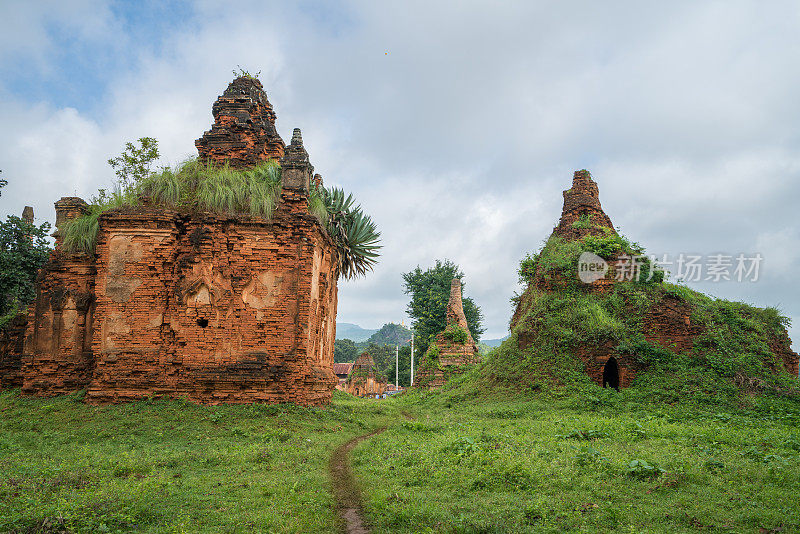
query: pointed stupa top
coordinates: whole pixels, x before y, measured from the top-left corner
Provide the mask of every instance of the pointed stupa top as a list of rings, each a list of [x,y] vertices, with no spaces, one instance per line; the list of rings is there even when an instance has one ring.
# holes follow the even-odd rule
[[[601,228],[609,228],[611,232],[616,233],[613,228],[613,224],[602,208],[599,198],[599,191],[597,183],[593,181],[590,173],[586,170],[574,171],[572,187],[563,192],[564,203],[560,220],[558,225],[554,230],[554,235],[568,239],[574,240],[590,234],[601,235],[605,233]]]
[[[353,365],[351,372],[358,369],[365,371],[373,371],[375,364],[373,358],[366,352],[365,352],[358,356]]]
[[[284,143],[275,128],[276,116],[259,79],[247,76],[240,76],[233,80],[212,107],[214,122],[210,130],[195,142],[201,159],[221,164],[228,162],[234,168],[249,167],[267,159],[280,159],[284,152]]]
[[[451,289],[446,314],[447,325],[456,324],[468,333],[468,343],[474,343],[469,330],[467,321],[463,310],[462,291],[462,281],[458,278],[454,278],[451,282]]]
[[[298,128],[294,128],[291,143],[285,149],[283,157],[280,161],[282,169],[282,179],[284,188],[302,191],[308,191],[310,187],[311,178],[313,174],[313,167],[309,161],[309,156],[303,145],[301,130]]]

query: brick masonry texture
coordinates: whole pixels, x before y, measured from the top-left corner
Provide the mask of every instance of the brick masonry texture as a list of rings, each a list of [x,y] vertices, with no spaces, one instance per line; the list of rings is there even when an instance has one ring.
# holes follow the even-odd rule
[[[572,187],[563,193],[564,201],[561,218],[552,235],[570,240],[576,240],[588,235],[603,235],[605,231],[597,229],[597,225],[608,228],[615,234],[611,220],[601,207],[598,187],[587,170],[574,172]],[[692,323],[690,306],[672,297],[664,297],[650,308],[644,319],[644,335],[649,342],[657,343],[666,348],[688,354],[692,352],[695,340],[705,332],[701,326]],[[628,387],[639,369],[631,356],[616,351],[617,342],[601,341],[595,344],[580,346],[575,354],[584,362],[586,372],[598,385],[603,385],[603,369],[612,357],[616,360],[619,371],[619,387]],[[511,320],[511,329],[515,328],[523,319],[530,304],[532,291],[557,291],[566,285],[567,281],[556,278],[547,278],[536,272],[530,286],[523,294]],[[798,372],[798,354],[792,351],[788,333],[784,332],[783,337],[768,340],[769,346],[783,364],[784,369],[796,377]],[[612,290],[615,282],[615,267],[611,262],[605,278],[581,286],[586,292],[606,293]],[[520,350],[528,349],[536,338],[536,333],[532,325],[521,328],[518,337]],[[590,216],[592,226],[575,228],[572,224],[586,215]]]
[[[364,352],[352,363],[346,380],[342,386],[342,390],[352,395],[361,397],[368,396],[381,395],[386,391],[387,385],[385,378],[378,376],[376,372],[376,366],[372,357],[368,353]]]
[[[13,319],[2,329],[0,329],[0,390],[21,387],[23,379],[21,358],[23,352],[25,332],[28,318],[24,315],[19,315]]]
[[[461,279],[452,279],[450,295],[446,311],[446,328],[455,325],[465,331],[467,339],[463,343],[455,342],[448,338],[444,331],[437,334],[433,343],[439,349],[438,361],[432,361],[426,353],[415,376],[415,383],[418,387],[432,389],[440,387],[451,377],[464,371],[467,365],[480,363],[480,355],[477,347],[470,333],[463,309]]]
[[[195,142],[200,158],[220,164],[228,163],[235,168],[250,167],[266,159],[282,159],[285,146],[275,127],[276,116],[259,80],[243,76],[235,79],[213,105],[212,110],[214,121],[211,129]]]
[[[281,198],[271,220],[206,212],[174,211],[146,204],[105,212],[100,218],[95,253],[91,256],[65,254],[57,231],[57,247],[39,277],[37,301],[30,307],[21,365],[23,394],[46,396],[87,388],[86,402],[102,404],[159,396],[182,397],[201,403],[289,402],[305,405],[328,404],[337,380],[332,368],[337,298],[338,260],[337,250],[319,220],[307,212],[309,185],[313,172],[298,129],[286,148],[274,129],[275,116],[257,79],[236,78],[214,106],[215,125],[197,144],[201,156],[221,163],[229,158],[232,166],[248,166],[269,158],[280,158],[284,172]],[[56,203],[58,226],[81,214],[87,206],[78,198],[65,198]]]

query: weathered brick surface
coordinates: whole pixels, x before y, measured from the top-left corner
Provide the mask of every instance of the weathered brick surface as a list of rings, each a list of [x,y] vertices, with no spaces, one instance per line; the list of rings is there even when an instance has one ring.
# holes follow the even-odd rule
[[[278,160],[282,158],[285,146],[275,127],[276,116],[259,80],[248,77],[240,77],[231,82],[223,94],[219,96],[212,108],[212,113],[215,121],[211,129],[195,142],[201,159],[215,162],[219,164],[229,163],[231,167],[238,168],[252,166],[264,160],[273,159]]]
[[[615,233],[612,222],[602,209],[599,199],[599,190],[597,184],[593,181],[590,173],[584,170],[574,172],[572,187],[563,192],[564,201],[561,218],[553,233],[558,236],[568,239],[577,239],[586,235],[601,235],[605,232],[597,227],[602,227],[610,229],[612,233]],[[583,217],[589,217],[592,226],[588,228],[576,228],[572,226]]]
[[[198,212],[179,212],[149,205],[112,211],[101,215],[94,256],[65,255],[58,231],[56,250],[41,273],[36,302],[30,308],[22,362],[23,394],[52,395],[87,388],[86,402],[101,404],[164,395],[205,403],[290,402],[312,406],[329,402],[337,379],[332,370],[337,298],[338,259],[336,248],[319,220],[308,213],[309,185],[313,172],[298,129],[286,150],[274,130],[274,115],[257,81],[238,78],[215,105],[215,125],[198,144],[202,156],[222,161],[222,156],[239,166],[282,155],[283,187],[277,209],[271,219]],[[85,202],[69,197],[56,203],[58,226],[84,212]],[[263,121],[245,119],[244,112]],[[237,118],[232,126],[225,117]]]
[[[365,352],[358,356],[352,367],[344,384],[344,391],[352,395],[359,397],[381,395],[386,391],[387,384],[386,380],[376,374],[376,367],[373,358]]]
[[[451,283],[451,290],[446,312],[446,318],[447,326],[456,325],[466,332],[468,338],[462,343],[456,343],[446,336],[444,331],[437,334],[433,343],[438,349],[438,356],[435,362],[431,360],[425,354],[415,377],[415,384],[419,387],[431,389],[441,387],[451,377],[462,372],[466,365],[476,364],[480,362],[480,355],[477,347],[470,333],[463,309],[462,292],[462,284],[460,279],[453,279]]]
[[[198,402],[293,402],[301,404],[327,403],[336,380],[332,371],[336,305],[336,256],[328,237],[311,215],[293,212],[285,203],[271,221],[241,220],[207,214],[190,215],[153,210],[103,215],[97,249],[97,306],[93,348],[97,358],[95,372],[86,398],[91,402],[109,402],[158,395],[183,395]]]
[[[95,266],[92,257],[64,253],[58,247],[39,275],[37,298],[29,309],[26,336],[22,361],[24,378],[22,388],[24,394],[49,395],[68,393],[86,387],[90,381],[94,363],[91,347],[94,305]]]
[[[19,315],[13,319],[2,329],[0,329],[0,390],[16,388],[21,387],[23,378],[22,371],[22,357],[27,319],[26,315]]]

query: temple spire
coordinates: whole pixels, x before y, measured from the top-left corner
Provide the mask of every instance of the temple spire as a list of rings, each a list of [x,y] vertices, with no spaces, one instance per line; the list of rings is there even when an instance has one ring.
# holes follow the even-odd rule
[[[231,82],[223,94],[218,97],[212,108],[214,123],[209,131],[195,142],[200,159],[222,165],[226,163],[235,168],[251,167],[262,161],[270,159],[279,159],[283,156],[284,144],[275,127],[276,116],[259,79],[247,76],[240,76]]]
[[[608,232],[615,233],[612,222],[603,210],[600,202],[598,186],[587,169],[574,172],[571,188],[563,192],[564,201],[561,218],[553,233],[560,237],[572,240],[581,238],[586,235],[602,235]]]

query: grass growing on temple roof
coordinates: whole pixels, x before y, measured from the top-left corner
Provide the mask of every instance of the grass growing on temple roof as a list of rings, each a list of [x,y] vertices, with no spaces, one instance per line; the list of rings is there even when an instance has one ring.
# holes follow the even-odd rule
[[[93,253],[99,226],[98,219],[102,213],[114,209],[138,205],[144,200],[167,209],[205,211],[271,219],[277,206],[281,190],[281,167],[275,160],[265,161],[247,169],[233,169],[226,165],[216,165],[192,159],[174,169],[166,168],[145,178],[134,188],[123,192],[117,188],[109,197],[103,192],[92,200],[88,214],[77,218],[64,226],[64,247],[67,251],[89,254]],[[347,278],[362,276],[377,263],[380,235],[374,222],[352,198],[341,189],[318,187],[312,184],[308,202],[309,213],[317,216],[331,237],[339,253],[339,268],[341,275]]]
[[[69,222],[63,227],[65,249],[71,252],[90,254],[94,252],[96,238],[99,228],[99,218],[104,212],[127,206],[134,206],[140,203],[138,196],[130,192],[126,192],[116,187],[111,193],[107,194],[105,190],[101,190],[97,196],[93,197],[92,202],[88,208],[88,213]]]

